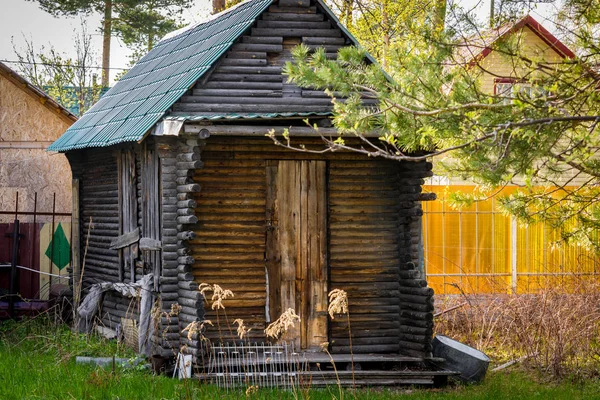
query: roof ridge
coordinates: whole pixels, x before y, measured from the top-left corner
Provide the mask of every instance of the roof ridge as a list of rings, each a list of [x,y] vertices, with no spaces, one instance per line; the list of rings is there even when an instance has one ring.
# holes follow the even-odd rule
[[[196,29],[198,27],[204,24],[206,24],[227,14],[230,13],[244,5],[255,0],[245,0],[231,7],[221,11],[218,13],[209,15],[208,17],[199,22],[190,24],[174,31],[167,33],[159,42],[159,43],[164,40],[168,40],[180,35],[190,30]]]

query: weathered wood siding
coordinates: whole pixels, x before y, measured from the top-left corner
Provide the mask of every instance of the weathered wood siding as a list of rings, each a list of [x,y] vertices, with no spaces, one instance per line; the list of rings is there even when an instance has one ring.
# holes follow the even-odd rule
[[[268,173],[274,160],[322,159],[327,161],[328,225],[328,262],[329,290],[336,288],[347,290],[349,298],[354,352],[402,352],[403,330],[400,318],[404,310],[410,310],[410,301],[401,298],[402,286],[421,287],[425,281],[414,282],[421,277],[418,271],[407,272],[418,258],[419,231],[414,232],[421,214],[419,203],[422,178],[431,175],[429,163],[400,163],[377,159],[371,160],[354,153],[337,153],[322,155],[282,150],[265,138],[210,137],[202,153],[203,168],[197,170],[193,180],[203,188],[195,195],[197,224],[193,227],[197,237],[188,243],[194,258],[192,273],[198,283],[218,284],[235,292],[235,298],[224,302],[229,323],[236,318],[242,318],[252,330],[250,334],[252,340],[265,340],[263,331],[267,323],[267,282],[265,277],[266,239],[269,227],[268,216]],[[338,317],[328,325],[332,351],[341,353],[350,351],[346,317]],[[221,327],[208,328],[206,336],[214,340],[226,340],[232,337],[222,309],[218,315],[207,302],[205,317]],[[320,139],[304,139],[308,146],[319,146]]]
[[[70,153],[69,156],[74,177],[79,178],[80,198],[81,260],[83,272],[83,290],[97,282],[119,282],[120,262],[118,251],[109,249],[111,241],[118,237],[120,233],[119,217],[120,213],[119,198],[119,184],[117,160],[116,153],[111,149],[96,149]]]
[[[326,15],[315,7],[298,8],[294,7],[282,7],[274,5],[258,19],[254,27],[236,43],[232,47],[216,65],[213,71],[198,82],[192,90],[175,104],[171,116],[206,116],[229,113],[240,114],[244,113],[321,112],[329,112],[332,108],[331,99],[322,91],[301,88],[293,84],[287,83],[287,77],[282,74],[282,67],[288,61],[292,61],[291,49],[302,43],[312,48],[325,47],[328,57],[335,58],[338,49],[349,44],[335,24],[328,20]]]

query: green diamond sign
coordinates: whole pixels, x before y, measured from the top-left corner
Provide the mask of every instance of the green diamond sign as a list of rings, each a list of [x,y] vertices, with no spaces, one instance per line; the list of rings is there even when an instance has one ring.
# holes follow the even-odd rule
[[[65,234],[61,224],[59,223],[53,235],[49,245],[45,253],[46,256],[51,259],[52,263],[60,270],[66,267],[70,262],[70,245],[68,240]]]

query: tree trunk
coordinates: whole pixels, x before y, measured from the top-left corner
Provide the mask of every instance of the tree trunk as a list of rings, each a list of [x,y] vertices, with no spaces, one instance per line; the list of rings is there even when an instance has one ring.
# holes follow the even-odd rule
[[[390,30],[388,14],[384,7],[382,14],[382,26],[384,30],[383,45],[382,66],[384,70],[387,68],[387,59],[389,55],[390,40],[390,36],[389,32]]]
[[[103,26],[103,37],[102,60],[102,78],[101,83],[102,87],[109,87],[110,59],[110,45],[112,30],[112,0],[105,0],[105,4]]]
[[[225,9],[226,1],[227,0],[212,0],[213,8],[213,14],[219,13]]]
[[[433,22],[435,27],[436,35],[441,36],[445,29],[445,19],[447,8],[447,4],[446,0],[436,0]]]
[[[345,0],[343,4],[344,5],[343,14],[345,20],[344,22],[346,26],[346,27],[350,27],[352,24],[353,20],[353,16],[354,0]]]

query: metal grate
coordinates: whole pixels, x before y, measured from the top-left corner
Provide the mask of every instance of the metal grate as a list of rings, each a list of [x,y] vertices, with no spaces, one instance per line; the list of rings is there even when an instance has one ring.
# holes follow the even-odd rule
[[[301,373],[307,370],[307,365],[305,360],[294,348],[293,344],[284,343],[275,345],[261,343],[247,344],[234,344],[213,345],[209,351],[209,359],[205,373],[201,375],[201,379],[205,380],[221,388],[228,389],[243,386],[274,387],[284,389],[291,389],[300,385]]]

